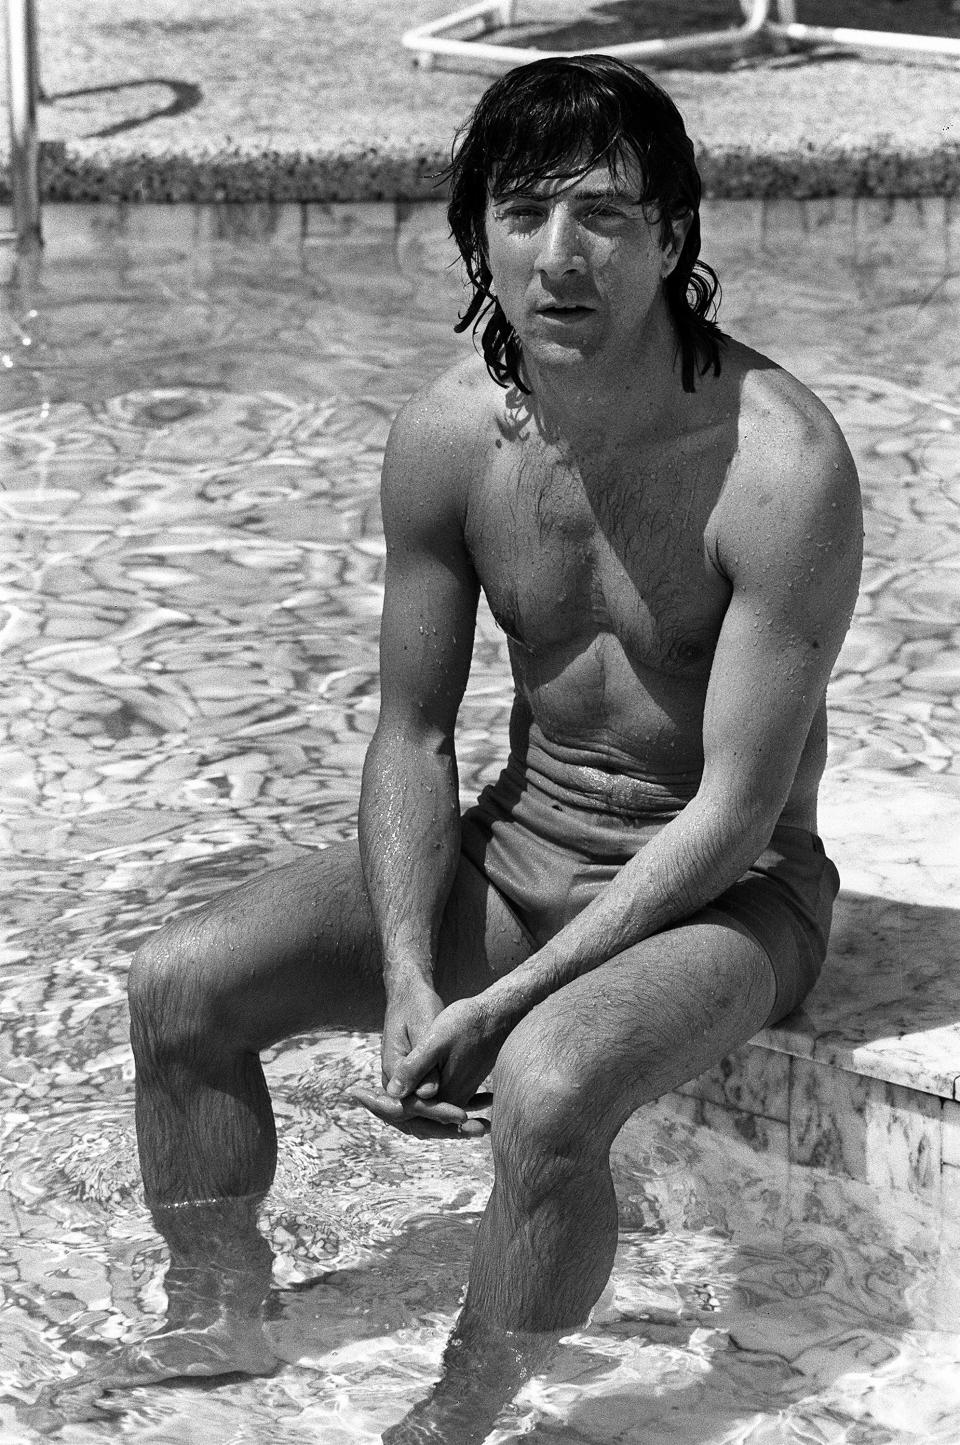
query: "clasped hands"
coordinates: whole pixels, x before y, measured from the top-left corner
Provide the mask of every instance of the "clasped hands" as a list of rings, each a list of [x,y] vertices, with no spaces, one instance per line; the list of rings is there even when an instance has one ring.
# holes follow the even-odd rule
[[[381,1050],[382,1087],[354,1086],[349,1095],[383,1121],[416,1137],[481,1136],[489,1129],[489,1119],[482,1111],[489,1108],[491,1094],[477,1092],[491,1070],[508,1029],[495,1019],[482,994],[446,1005],[424,979],[416,976],[393,990],[388,999]]]

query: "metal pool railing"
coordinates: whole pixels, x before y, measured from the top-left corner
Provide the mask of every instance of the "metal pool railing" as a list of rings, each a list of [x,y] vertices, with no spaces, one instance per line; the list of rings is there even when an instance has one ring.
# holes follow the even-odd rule
[[[22,249],[41,242],[41,220],[37,126],[37,109],[39,90],[36,19],[34,0],[5,0],[8,97],[10,128],[10,180],[13,230],[0,232],[0,239],[15,242]]]
[[[823,44],[856,49],[879,49],[918,55],[945,55],[960,58],[960,38],[801,24],[796,21],[795,0],[776,0],[777,20],[770,19],[772,0],[739,0],[744,22],[724,30],[594,47],[594,51],[632,61],[665,60],[707,51],[738,50],[752,37],[763,34],[794,44]],[[520,65],[548,56],[583,53],[547,50],[528,45],[492,44],[476,37],[494,28],[506,28],[516,23],[516,0],[479,0],[473,4],[407,31],[401,38],[402,45],[413,52],[417,65],[430,67],[437,57],[457,58],[485,69]],[[474,36],[454,36],[451,31],[470,29]]]

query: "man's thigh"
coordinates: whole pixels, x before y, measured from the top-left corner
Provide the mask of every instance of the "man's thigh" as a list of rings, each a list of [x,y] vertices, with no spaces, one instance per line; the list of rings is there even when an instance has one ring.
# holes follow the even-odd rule
[[[721,914],[708,909],[693,918],[645,940],[558,990],[530,1013],[511,1034],[501,1055],[493,1089],[501,1083],[512,1090],[519,1078],[550,1077],[576,1100],[578,1131],[584,1123],[609,1143],[634,1109],[698,1075],[762,1029],[772,1006],[777,986],[769,957],[757,942]]]
[[[535,946],[505,900],[470,859],[462,855],[444,915],[438,945],[438,960],[434,985],[445,1003],[478,994],[503,975],[510,972],[532,954]]]
[[[179,1009],[202,1009],[228,1037],[258,1051],[288,1036],[321,1027],[379,1028],[385,1007],[379,939],[365,885],[356,840],[333,845],[258,876],[218,896],[203,908],[177,919],[149,941],[145,952],[163,963],[162,975],[176,980]],[[478,991],[530,954],[523,933],[503,902],[469,861],[461,860],[442,920],[435,985],[445,1002]]]
[[[258,1051],[291,1034],[303,1032],[333,1019],[347,1027],[375,1027],[383,1009],[378,946],[355,843],[344,843],[314,852],[256,876],[215,896],[203,907],[176,918],[145,943],[131,967],[131,1002],[137,1002],[137,1013],[193,1017],[207,1032],[216,1032],[233,1046]]]

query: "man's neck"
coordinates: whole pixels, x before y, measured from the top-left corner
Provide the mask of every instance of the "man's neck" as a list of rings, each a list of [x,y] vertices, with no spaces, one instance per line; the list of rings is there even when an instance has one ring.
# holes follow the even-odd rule
[[[556,366],[532,363],[528,369],[532,408],[544,437],[575,446],[585,443],[595,446],[601,437],[606,448],[646,435],[657,436],[676,424],[677,408],[682,392],[678,342],[669,320],[646,344],[627,357],[602,354],[576,365],[565,364]]]

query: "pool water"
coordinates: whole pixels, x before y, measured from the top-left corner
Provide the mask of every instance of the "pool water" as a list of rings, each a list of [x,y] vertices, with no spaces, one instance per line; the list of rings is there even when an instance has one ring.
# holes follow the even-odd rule
[[[260,869],[353,834],[361,760],[377,717],[377,637],[384,557],[376,488],[387,427],[406,394],[470,344],[450,329],[463,295],[438,208],[50,208],[44,261],[9,278],[0,333],[0,649],[0,852],[4,889],[0,1063],[4,1148],[0,1164],[0,1442],[30,1442],[57,1422],[34,1407],[39,1392],[159,1322],[165,1254],[140,1200],[123,980],[132,948],[165,919]],[[923,1204],[800,1168],[690,1127],[665,1101],[632,1121],[616,1154],[623,1231],[613,1279],[592,1319],[503,1413],[494,1438],[691,1445],[875,1444],[960,1442],[960,1242]],[[718,203],[705,208],[705,254],[724,279],[724,325],[793,369],[834,409],[858,459],[867,495],[864,592],[833,683],[829,775],[959,789],[958,636],[958,221],[947,202],[840,202]],[[282,1137],[278,1179],[263,1220],[277,1257],[269,1330],[286,1367],[270,1380],[158,1386],[113,1399],[115,1412],[60,1422],[67,1442],[372,1441],[426,1391],[457,1312],[477,1221],[491,1183],[486,1143],[428,1144],[389,1134],[342,1094],[376,1069],[376,1036],[336,1034],[281,1045],[267,1065]],[[465,799],[500,771],[511,694],[503,639],[484,612],[457,741]]]

